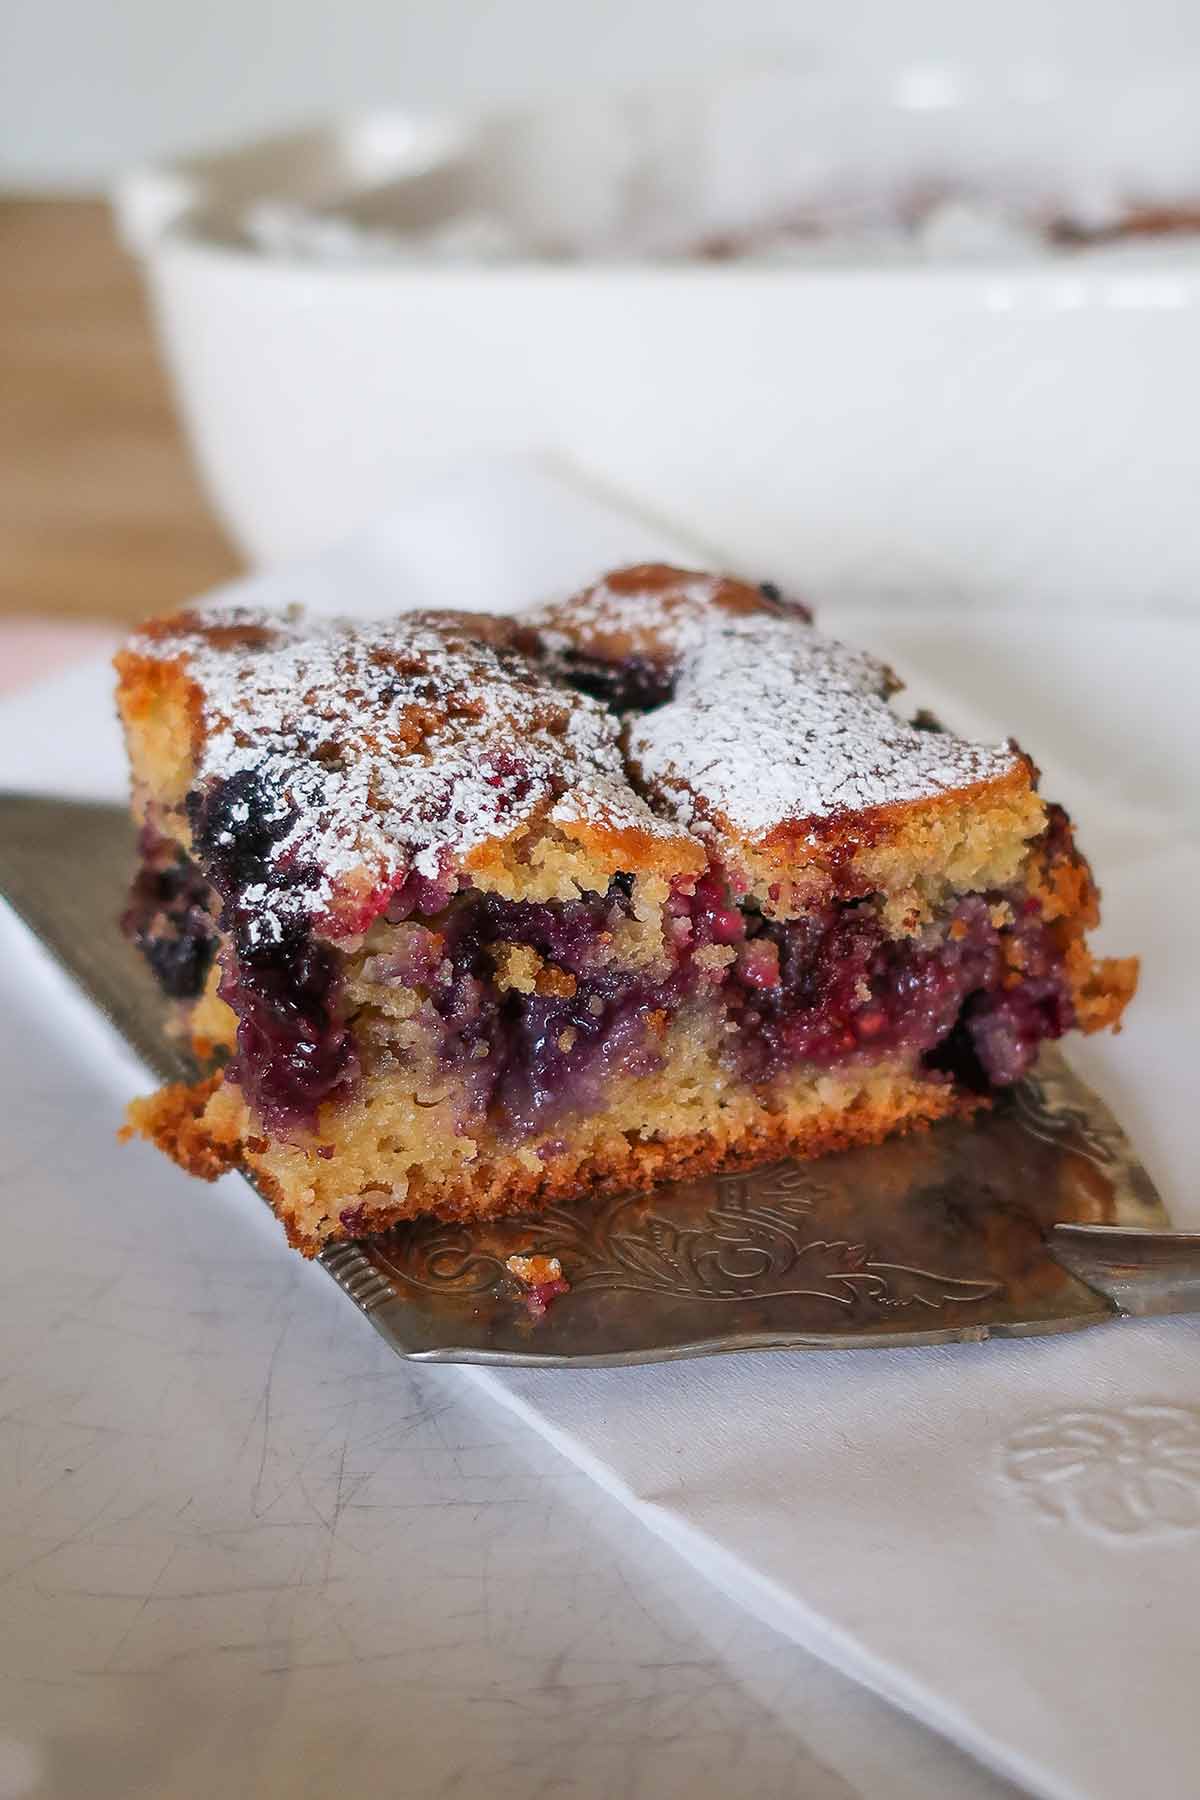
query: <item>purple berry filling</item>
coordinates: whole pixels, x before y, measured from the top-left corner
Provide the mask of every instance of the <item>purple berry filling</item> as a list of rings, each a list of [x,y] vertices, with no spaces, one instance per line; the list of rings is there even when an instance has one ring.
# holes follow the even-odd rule
[[[681,983],[655,983],[639,972],[607,964],[602,957],[606,941],[630,910],[631,879],[617,876],[605,896],[558,904],[515,902],[474,891],[462,895],[439,926],[449,970],[430,997],[443,1034],[440,1055],[444,1067],[466,1073],[473,1117],[491,1117],[502,1131],[519,1136],[531,1135],[559,1111],[598,1109],[609,1075],[649,1073],[658,1065],[653,1046],[647,1040],[647,1014],[682,997]],[[576,980],[575,994],[569,996],[499,991],[492,980],[492,948],[503,943],[521,943]]]
[[[288,906],[289,893],[317,884],[318,872],[302,865],[280,866],[272,851],[290,829],[294,816],[285,801],[265,790],[257,773],[247,769],[188,799],[195,844],[221,902],[221,925],[228,934],[232,950],[219,991],[237,1015],[237,1051],[226,1073],[242,1087],[251,1106],[268,1126],[283,1133],[311,1123],[321,1103],[355,1079],[357,1062],[350,1032],[337,1016],[337,955],[305,926],[303,911]]]
[[[431,997],[443,1031],[441,1063],[467,1077],[476,1114],[519,1136],[538,1132],[561,1111],[597,1109],[610,1076],[646,1074],[661,1066],[650,1021],[695,1001],[724,1008],[729,1063],[743,1080],[762,1084],[798,1064],[829,1069],[851,1060],[913,1053],[977,1086],[1007,1086],[1027,1072],[1043,1039],[1061,1036],[1073,1019],[1058,953],[1034,907],[1003,927],[992,922],[998,897],[969,896],[945,919],[941,932],[908,941],[888,938],[870,903],[834,904],[800,920],[778,923],[730,905],[724,883],[710,874],[688,895],[670,903],[678,946],[673,970],[658,979],[602,961],[603,937],[630,907],[621,877],[604,898],[563,905],[521,904],[478,893],[464,894],[440,926],[451,971]],[[524,943],[577,980],[572,996],[499,993],[491,982],[490,948],[500,942]],[[695,954],[709,945],[734,949],[734,961],[714,969]]]
[[[562,655],[562,676],[571,687],[598,700],[618,713],[650,711],[672,699],[674,674],[649,658],[631,657],[617,664],[570,650]]]
[[[751,918],[747,952],[774,950],[778,974],[775,982],[751,978],[741,953],[724,988],[742,1075],[753,1081],[764,1081],[799,1062],[828,1068],[855,1056],[914,1053],[976,1085],[1007,1086],[1021,1077],[1032,1063],[1042,1040],[1062,1035],[1074,1018],[1059,956],[1035,908],[1017,912],[1012,926],[998,927],[991,917],[1000,896],[972,896],[961,901],[933,939],[896,940],[886,937],[869,902],[834,906],[785,924]],[[940,1065],[934,1056],[958,1032]],[[1010,960],[1014,953],[1023,966],[1017,975]]]
[[[667,903],[670,966],[650,973],[612,959],[613,935],[632,914],[633,879],[617,875],[605,894],[567,903],[530,903],[414,877],[392,896],[386,915],[397,927],[396,943],[376,958],[367,978],[427,990],[422,1016],[442,1066],[463,1082],[463,1129],[484,1122],[516,1139],[543,1133],[563,1112],[598,1110],[612,1077],[646,1075],[662,1066],[659,1042],[666,1019],[688,1007],[720,1009],[724,1060],[745,1081],[762,1085],[795,1066],[827,1068],[904,1054],[979,1087],[1006,1087],[1027,1072],[1043,1040],[1058,1037],[1074,1022],[1060,951],[1033,903],[1021,895],[968,895],[937,926],[912,939],[889,939],[870,901],[832,904],[782,924],[732,902],[727,882],[715,870]],[[323,1100],[349,1090],[358,1073],[351,1033],[339,1014],[337,953],[302,923],[307,914],[287,901],[316,880],[313,869],[281,866],[274,852],[293,815],[247,771],[194,798],[190,813],[197,849],[219,898],[231,952],[220,991],[238,1016],[237,1051],[229,1070],[264,1123],[283,1134],[310,1124]],[[201,991],[214,946],[209,890],[192,864],[150,840],[126,925],[169,992],[192,998]],[[495,981],[497,948],[524,945],[560,973],[545,992],[502,990]]]
[[[120,921],[122,931],[145,957],[164,992],[174,1000],[193,1000],[202,993],[219,943],[213,919],[213,895],[194,863],[148,825],[142,830],[139,846],[142,862],[131,888],[128,905]]]

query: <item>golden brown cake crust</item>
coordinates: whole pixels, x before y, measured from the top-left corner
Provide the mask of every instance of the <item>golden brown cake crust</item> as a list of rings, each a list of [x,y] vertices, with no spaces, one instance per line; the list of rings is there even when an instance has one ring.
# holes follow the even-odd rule
[[[364,1194],[344,1209],[351,1225],[338,1218],[325,1220],[319,1232],[292,1206],[277,1180],[257,1163],[253,1141],[229,1134],[209,1117],[214,1085],[212,1077],[191,1087],[176,1084],[130,1106],[124,1133],[146,1137],[190,1174],[210,1181],[239,1168],[255,1183],[283,1223],[291,1246],[311,1258],[328,1245],[423,1215],[457,1222],[530,1212],[589,1194],[639,1193],[661,1183],[754,1166],[787,1156],[806,1161],[839,1150],[880,1143],[896,1133],[924,1129],[942,1118],[967,1117],[989,1102],[983,1097],[942,1086],[898,1082],[893,1090],[858,1099],[852,1107],[758,1114],[752,1125],[725,1136],[717,1126],[685,1138],[628,1140],[558,1168],[551,1165],[534,1171],[518,1162],[473,1171],[428,1187],[416,1175],[402,1201]]]
[[[130,1102],[119,1136],[124,1142],[135,1136],[145,1137],[190,1175],[211,1182],[241,1165],[242,1149],[241,1139],[222,1140],[204,1119],[208,1104],[224,1078],[219,1069],[194,1083],[168,1083],[153,1094]]]

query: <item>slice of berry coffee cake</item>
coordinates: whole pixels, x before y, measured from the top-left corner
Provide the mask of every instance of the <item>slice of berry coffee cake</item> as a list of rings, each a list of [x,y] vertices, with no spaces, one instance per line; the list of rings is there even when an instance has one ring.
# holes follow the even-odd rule
[[[244,1167],[272,1201],[292,1243],[306,1253],[419,1213],[471,1218],[787,1154],[810,1156],[974,1109],[1029,1068],[1043,1039],[1116,1024],[1137,980],[1134,961],[1093,961],[1083,935],[1097,918],[1097,894],[1064,814],[1038,796],[1034,765],[1014,746],[978,747],[888,705],[899,684],[883,665],[817,634],[806,611],[773,590],[658,566],[616,573],[577,598],[513,619],[425,611],[367,624],[213,606],[148,625],[116,661],[144,857],[125,920],[212,1074],[134,1104],[129,1123],[198,1175]]]

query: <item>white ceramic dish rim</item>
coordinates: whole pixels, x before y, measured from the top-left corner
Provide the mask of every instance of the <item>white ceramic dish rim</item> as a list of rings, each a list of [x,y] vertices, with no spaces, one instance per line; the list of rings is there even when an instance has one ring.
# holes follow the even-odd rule
[[[518,260],[498,264],[478,263],[445,264],[413,260],[342,262],[268,256],[250,246],[210,236],[201,221],[184,218],[165,229],[155,253],[280,282],[302,280],[335,286],[445,283],[450,288],[481,282],[509,287],[531,282],[545,288],[653,283],[663,287],[736,285],[740,290],[797,283],[830,289],[844,283],[917,289],[934,284],[1002,310],[1009,294],[1035,297],[1058,310],[1077,310],[1095,303],[1133,310],[1191,305],[1200,301],[1200,233],[1185,254],[1177,247],[1170,257],[1148,248],[1122,252],[1120,263],[1086,268],[1055,261],[1025,263],[997,258],[964,265],[921,263],[832,262],[812,267],[777,265],[752,267],[700,262],[627,261],[619,263]]]
[[[113,197],[121,232],[135,255],[163,251],[229,267],[316,280],[337,287],[359,282],[485,281],[490,285],[533,279],[548,287],[587,282],[653,281],[663,285],[784,283],[829,286],[840,280],[916,287],[932,280],[963,290],[1001,278],[1023,291],[1061,288],[1064,306],[1080,306],[1147,280],[1195,288],[1200,279],[1200,233],[1021,255],[1001,250],[961,259],[950,256],[887,257],[864,246],[831,251],[808,262],[707,261],[634,252],[614,259],[584,255],[560,261],[531,253],[451,263],[410,250],[396,256],[331,258],[283,254],[239,238],[229,230],[229,213],[268,198],[309,200],[297,172],[304,164],[341,159],[344,171],[337,199],[349,203],[379,180],[421,174],[487,126],[537,123],[562,108],[537,103],[485,109],[375,108],[269,135],[222,150],[132,169],[117,183]],[[1050,72],[1031,84],[1028,75],[1002,73],[992,80],[951,68],[897,72],[877,80],[788,75],[824,106],[841,97],[882,120],[931,112],[963,120],[1000,106],[1018,126],[1022,118],[1128,90],[1113,83],[1070,79]],[[1189,97],[1200,117],[1200,83],[1186,75],[1133,87],[1134,94]],[[584,101],[624,102],[686,91],[680,82],[672,87],[581,95]],[[1200,191],[1200,133],[1195,142],[1195,187]],[[702,96],[720,84],[711,81],[690,84]]]

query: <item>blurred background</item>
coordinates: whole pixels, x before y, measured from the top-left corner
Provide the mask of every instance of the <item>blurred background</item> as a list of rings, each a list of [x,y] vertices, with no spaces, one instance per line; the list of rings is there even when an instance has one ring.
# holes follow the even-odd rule
[[[1003,7],[980,0],[703,0],[338,0],[209,0],[201,7],[164,0],[40,0],[36,6],[6,0],[0,66],[0,177],[11,189],[95,191],[134,160],[218,144],[327,114],[377,105],[548,97],[585,85],[618,85],[709,74],[732,64],[782,58],[814,66],[854,64],[889,71],[930,64],[1068,72],[1165,68],[1196,57],[1200,40],[1194,8],[1167,0],[1009,0]]]
[[[928,114],[961,94],[999,91],[1040,106],[1070,84],[1145,85],[1139,128],[1155,137],[1154,117],[1197,112],[1179,100],[1200,60],[1200,14],[1171,0],[1057,0],[979,6],[964,0],[841,0],[836,7],[772,0],[412,0],[211,0],[201,8],[154,0],[9,0],[0,12],[0,384],[0,607],[4,680],[12,685],[64,651],[106,638],[114,623],[172,605],[235,572],[250,556],[293,548],[287,521],[238,523],[222,486],[220,434],[245,430],[248,461],[264,462],[249,390],[237,417],[204,417],[194,368],[182,372],[192,429],[208,468],[207,488],[198,481],[154,342],[137,263],[114,233],[107,196],[127,171],[231,146],[313,121],[382,109],[472,109],[766,71],[849,85]],[[1097,367],[1114,365],[1120,428],[1146,438],[1145,391],[1159,379],[1125,332],[1114,350],[1111,300],[1086,364],[1064,376],[1061,340],[1015,343],[1021,368],[1051,371],[1033,384],[1057,502],[1079,496],[1078,474],[1057,476],[1067,446],[1092,432],[1074,409]],[[896,547],[868,515],[861,558],[845,551],[854,509],[827,531],[800,506],[797,530],[818,586],[877,581]],[[778,519],[749,505],[742,539],[699,476],[652,492],[658,510],[687,526],[715,506],[713,541],[777,552]],[[948,527],[944,549],[916,562],[935,587],[960,581],[966,542],[1003,541],[1004,523],[964,488],[962,543]],[[1177,449],[1139,476],[1147,510],[1134,540],[1161,542]],[[867,515],[911,511],[927,535],[931,523],[910,488],[880,488],[868,455],[860,484]],[[1189,271],[1173,266],[1178,292],[1160,287],[1153,302],[1177,369]],[[900,335],[893,413],[921,400],[929,362]],[[214,290],[186,301],[215,321],[209,335],[228,343],[236,336]],[[921,329],[951,343],[960,327],[939,302]],[[842,489],[861,461],[861,437],[834,453]],[[1001,356],[995,386],[970,401],[985,422],[994,392],[1014,386]],[[1022,466],[1020,450],[1000,445],[988,483]],[[1112,560],[1102,532],[1094,561],[1075,574],[1104,580]],[[1094,107],[1089,126],[1102,164],[1109,106]],[[296,381],[281,349],[272,405]],[[770,375],[744,364],[729,374],[745,386]],[[289,471],[301,512],[310,469]],[[972,339],[964,369],[995,360]],[[345,505],[319,517],[319,534],[342,524]],[[636,488],[655,487],[650,466],[630,469]],[[993,289],[990,313],[1023,306]],[[728,309],[719,328],[735,339],[744,332]],[[507,448],[505,433],[480,430],[489,447]],[[897,444],[872,426],[873,439],[894,458]],[[444,436],[427,447],[445,454],[459,441]],[[337,452],[337,428],[329,424],[324,450]],[[601,456],[593,473],[609,482],[613,471]],[[590,400],[581,389],[575,411],[585,420]],[[769,331],[776,299],[761,302]],[[948,437],[936,454],[957,461]],[[278,303],[304,312],[309,298]],[[864,338],[879,336],[863,312]]]

